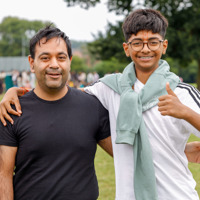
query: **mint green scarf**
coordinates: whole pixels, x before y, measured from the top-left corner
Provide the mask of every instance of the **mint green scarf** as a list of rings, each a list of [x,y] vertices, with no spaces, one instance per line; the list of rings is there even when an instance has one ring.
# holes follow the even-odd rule
[[[179,83],[179,77],[174,74],[175,73],[169,72],[170,68],[167,62],[163,60],[159,60],[159,66],[151,75],[145,85],[139,93],[139,94],[135,92],[132,88],[136,80],[136,76],[133,62],[128,65],[124,70],[123,73],[109,75],[99,80],[112,89],[120,95],[120,105],[118,114],[117,119],[117,125],[116,130],[117,134],[116,143],[124,143],[128,144],[133,145],[134,157],[134,184],[135,196],[137,200],[158,200],[156,188],[156,181],[154,168],[152,156],[151,148],[142,114],[145,111],[151,108],[157,104],[159,96],[167,94],[166,89],[166,84],[168,81],[173,91]]]

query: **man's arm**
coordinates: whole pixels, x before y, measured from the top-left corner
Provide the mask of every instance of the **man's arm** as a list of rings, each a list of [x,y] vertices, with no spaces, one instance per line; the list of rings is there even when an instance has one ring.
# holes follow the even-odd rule
[[[101,148],[105,150],[109,155],[113,157],[113,152],[112,147],[111,136],[110,136],[106,138],[101,140],[98,142],[99,146],[101,146]]]
[[[4,126],[8,125],[7,124],[5,119],[6,119],[12,124],[14,123],[13,120],[8,113],[15,115],[16,115],[20,116],[22,112],[21,110],[21,106],[20,105],[18,96],[21,96],[25,94],[28,90],[24,88],[11,87],[5,94],[4,97],[0,103],[0,119]],[[11,105],[15,105],[17,111],[13,110],[11,106]]]
[[[12,200],[14,199],[13,188],[13,173],[15,164],[15,160],[17,149],[17,147],[12,147],[8,146],[0,145],[0,200]]]
[[[194,141],[196,142],[191,142],[186,144],[185,153],[189,162],[196,163],[200,163],[200,142]]]
[[[197,129],[200,131],[200,114],[197,113],[188,107],[181,103],[177,96],[176,95],[171,89],[168,83],[167,82],[166,89],[169,95],[166,95],[159,97],[158,110],[160,111],[161,115],[166,116],[166,115],[181,119],[183,119],[187,121]]]

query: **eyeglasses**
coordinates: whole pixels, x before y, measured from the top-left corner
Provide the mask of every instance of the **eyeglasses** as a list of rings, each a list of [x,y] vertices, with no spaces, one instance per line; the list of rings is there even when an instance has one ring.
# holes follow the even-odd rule
[[[154,39],[149,39],[149,40],[145,42],[139,39],[134,39],[130,42],[126,43],[129,44],[130,44],[132,49],[135,51],[140,51],[144,48],[144,44],[147,44],[148,48],[153,51],[157,51],[155,50],[159,49],[161,42],[164,42],[164,40],[160,40],[156,38],[152,38]]]

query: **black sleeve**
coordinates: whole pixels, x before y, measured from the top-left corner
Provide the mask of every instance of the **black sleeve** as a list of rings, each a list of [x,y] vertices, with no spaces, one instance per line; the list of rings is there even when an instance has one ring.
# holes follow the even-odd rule
[[[99,127],[98,132],[96,136],[96,140],[98,141],[106,138],[110,136],[110,124],[108,111],[104,108],[102,104],[99,101]]]
[[[3,126],[3,125],[0,121],[0,145],[12,146],[14,147],[18,146],[18,144],[14,129],[14,127],[11,123],[10,125],[10,122],[7,122],[7,126]]]

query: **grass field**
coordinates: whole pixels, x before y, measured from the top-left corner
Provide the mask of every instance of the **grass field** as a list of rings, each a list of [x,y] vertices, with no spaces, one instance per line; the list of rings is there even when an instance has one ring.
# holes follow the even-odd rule
[[[114,171],[113,158],[107,155],[102,149],[98,147],[96,156],[95,160],[95,164],[97,176],[99,184],[100,195],[99,196],[98,200],[114,200],[115,196],[115,182]],[[196,180],[197,184],[196,190],[198,191],[199,197],[200,195],[200,164],[189,163],[189,167],[192,173],[195,180]],[[193,135],[192,134],[188,141],[200,141],[200,139]],[[0,101],[2,97],[2,95],[1,94],[0,97]]]

